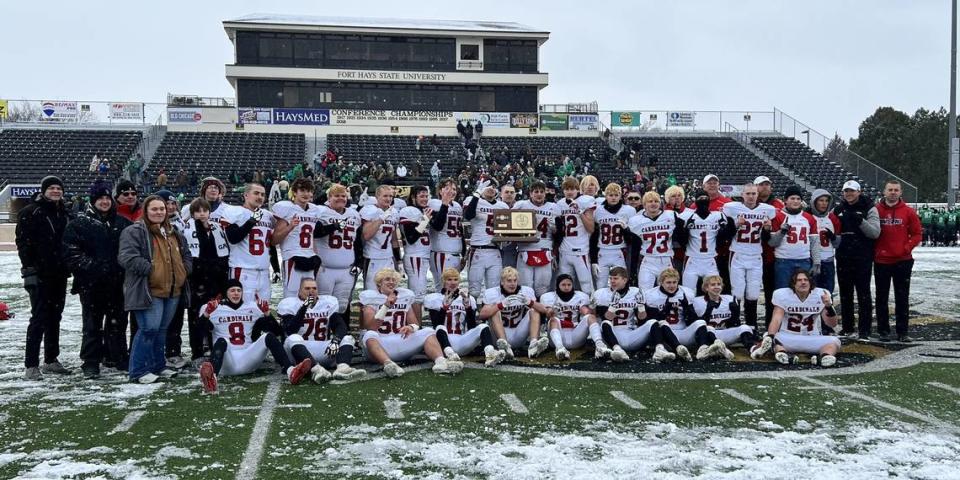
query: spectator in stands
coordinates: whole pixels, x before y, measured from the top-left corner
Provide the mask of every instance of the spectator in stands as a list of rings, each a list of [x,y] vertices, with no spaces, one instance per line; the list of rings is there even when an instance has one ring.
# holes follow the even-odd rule
[[[99,377],[101,360],[105,365],[123,370],[127,369],[126,317],[123,307],[123,272],[117,260],[121,232],[133,223],[117,214],[110,184],[103,181],[97,181],[90,188],[91,205],[84,213],[68,223],[63,238],[63,250],[64,262],[74,277],[72,293],[79,294],[82,311],[82,341],[80,350],[81,368],[84,378],[91,379]]]
[[[438,159],[433,165],[430,170],[432,182],[434,186],[438,184],[441,174],[441,169],[439,163],[440,163]]]
[[[896,328],[897,340],[905,343],[913,341],[908,335],[910,282],[913,264],[912,250],[921,243],[922,231],[919,215],[901,199],[902,187],[898,181],[888,180],[884,186],[884,197],[877,205],[881,230],[875,246],[875,262],[874,266],[877,308],[877,328],[881,339],[889,334],[889,291],[891,279],[894,285]]]
[[[437,153],[439,149],[440,142],[438,137],[437,134],[433,134],[431,138],[432,152],[433,153]]]
[[[410,176],[414,178],[420,178],[422,171],[422,162],[421,158],[417,158],[417,159],[413,164],[410,170]]]
[[[157,189],[160,190],[166,189],[168,178],[166,174],[164,169],[160,169],[158,172],[155,183]]]
[[[192,260],[185,238],[169,225],[165,203],[161,197],[151,196],[144,201],[145,214],[142,219],[124,230],[121,235],[118,260],[125,273],[124,284],[125,310],[135,312],[139,328],[132,342],[129,365],[129,379],[143,384],[156,382],[159,377],[173,377],[177,372],[167,368],[164,354],[167,330],[180,298],[189,294],[186,279],[192,268]]]
[[[44,344],[44,358],[43,373],[66,374],[71,373],[58,360],[60,323],[65,301],[68,270],[61,255],[63,234],[70,218],[63,201],[63,181],[55,176],[47,176],[41,180],[40,191],[31,198],[31,203],[19,211],[15,233],[17,250],[22,265],[21,272],[31,305],[31,315],[27,329],[25,355],[25,380],[40,380],[42,376],[39,362],[40,346]]]
[[[398,180],[401,180],[406,178],[408,172],[407,169],[405,165],[401,163],[397,168],[396,171],[396,176]]]
[[[109,159],[105,158],[102,158],[99,165],[98,172],[102,174],[108,173],[110,169],[110,164]]]
[[[483,133],[483,126],[482,121],[478,120],[478,121],[474,129],[475,137],[478,142],[479,142]]]
[[[878,209],[867,197],[861,194],[861,187],[857,181],[851,180],[843,184],[843,200],[834,210],[834,214],[839,218],[841,226],[841,240],[836,250],[837,272],[841,304],[842,335],[852,335],[854,326],[853,297],[856,291],[858,310],[858,326],[859,338],[866,340],[871,332],[873,309],[870,287],[870,283],[873,267],[875,240],[879,237],[881,229]],[[882,342],[890,339],[885,335],[881,335]]]
[[[465,128],[464,135],[466,142],[469,143],[473,140],[474,140],[474,132],[475,134],[474,128],[470,121],[468,119],[468,121]]]
[[[89,166],[89,172],[96,172],[99,170],[100,160],[100,155],[98,154],[94,154]]]
[[[133,223],[140,219],[143,213],[139,200],[136,185],[128,180],[122,180],[118,182],[116,189],[117,213]]]
[[[463,125],[461,120],[459,120],[458,119],[456,128],[459,136],[461,140],[462,145],[466,144],[465,130],[465,126]]]
[[[420,153],[423,140],[423,136],[421,135],[416,138],[415,143],[415,149],[417,153]]]
[[[180,194],[184,194],[187,192],[190,181],[188,175],[182,167],[178,172],[176,179],[176,192]]]

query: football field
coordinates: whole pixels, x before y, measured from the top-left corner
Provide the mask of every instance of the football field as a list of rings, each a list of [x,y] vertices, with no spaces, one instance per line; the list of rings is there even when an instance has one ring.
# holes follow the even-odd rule
[[[840,368],[824,370],[805,365],[787,367],[746,361],[741,348],[736,361],[656,366],[644,358],[616,367],[581,357],[559,366],[550,352],[537,361],[519,361],[490,371],[474,361],[457,377],[437,377],[422,363],[414,363],[403,378],[388,380],[372,367],[367,379],[348,384],[290,386],[267,362],[260,374],[222,379],[219,396],[202,396],[194,372],[156,385],[130,385],[121,373],[107,370],[99,381],[83,381],[78,374],[32,382],[21,380],[24,333],[30,309],[19,280],[16,255],[0,254],[0,300],[8,302],[18,318],[0,324],[0,477],[7,478],[610,478],[766,478],[870,479],[882,477],[937,479],[960,478],[960,336],[957,328],[960,249],[918,249],[913,288],[919,342],[908,348],[858,344],[840,355]],[[69,297],[63,325],[61,360],[72,368],[79,366],[80,319],[76,297]]]

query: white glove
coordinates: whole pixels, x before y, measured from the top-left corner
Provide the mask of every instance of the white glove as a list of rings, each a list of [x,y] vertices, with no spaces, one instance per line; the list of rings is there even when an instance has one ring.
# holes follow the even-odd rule
[[[258,222],[262,219],[263,213],[261,209],[257,208],[253,213],[253,217],[256,222]]]
[[[382,321],[386,316],[388,312],[388,309],[386,305],[381,305],[375,315],[375,319]]]
[[[418,233],[422,234],[426,231],[429,224],[429,219],[425,217],[423,217],[415,228],[415,229]]]
[[[491,184],[489,180],[485,179],[483,180],[478,182],[478,183],[476,187],[476,191],[474,192],[474,196],[480,197],[481,196],[483,191],[490,187]]]

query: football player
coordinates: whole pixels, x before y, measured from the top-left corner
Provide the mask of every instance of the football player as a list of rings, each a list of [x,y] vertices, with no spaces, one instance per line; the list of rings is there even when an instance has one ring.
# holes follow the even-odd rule
[[[758,343],[759,339],[752,326],[740,324],[740,306],[731,295],[722,294],[723,286],[723,279],[718,275],[712,275],[704,278],[702,288],[704,295],[695,298],[692,304],[697,317],[705,321],[709,329],[724,346],[719,352],[726,360],[732,360],[734,356],[727,346],[740,342],[745,347],[752,348]]]
[[[361,291],[359,298],[361,305],[361,325],[364,332],[361,340],[366,358],[382,365],[385,373],[388,377],[400,377],[405,371],[394,362],[404,362],[421,352],[434,361],[433,372],[439,374],[455,374],[462,371],[463,365],[461,361],[447,359],[436,337],[434,329],[427,327],[422,328],[413,312],[414,294],[410,289],[398,288],[401,274],[390,268],[384,268],[374,275],[375,289]]]
[[[769,245],[774,248],[775,261],[774,265],[775,273],[775,285],[777,289],[787,287],[793,271],[797,268],[802,268],[812,272],[815,277],[820,270],[820,238],[817,220],[809,213],[802,210],[802,198],[803,192],[799,187],[791,185],[785,192],[785,204],[784,209],[778,212],[772,223]]]
[[[639,255],[643,257],[638,270],[638,287],[644,291],[653,287],[660,274],[668,268],[672,268],[673,248],[673,243],[684,244],[686,239],[685,234],[684,222],[674,210],[662,211],[660,194],[651,190],[643,195],[643,210],[629,220],[628,227],[633,236],[631,250],[631,267],[635,266]]]
[[[495,366],[504,360],[505,352],[494,347],[493,336],[488,325],[484,323],[478,325],[477,316],[477,305],[475,299],[469,295],[467,289],[460,287],[460,272],[453,268],[447,268],[441,275],[442,287],[439,292],[426,295],[424,299],[424,305],[428,312],[439,343],[446,357],[451,360],[460,360],[460,355],[467,355],[478,347],[482,347],[487,368]]]
[[[686,260],[683,268],[682,285],[695,291],[701,278],[711,275],[719,275],[716,258],[718,244],[726,241],[732,236],[733,224],[722,211],[710,211],[710,199],[705,191],[701,190],[694,193],[695,208],[686,210],[679,215],[684,222],[684,227],[686,231]]]
[[[630,359],[628,351],[633,352],[641,350],[648,344],[656,345],[653,359],[657,362],[673,360],[674,354],[666,351],[659,337],[661,328],[656,321],[640,323],[646,316],[643,295],[639,288],[629,286],[629,273],[624,267],[613,267],[609,274],[609,286],[596,290],[593,295],[594,317],[600,324],[589,325],[591,339],[595,342],[595,359],[601,359],[608,356],[615,362],[624,362]]]
[[[591,295],[594,289],[593,276],[589,254],[589,245],[590,237],[595,228],[594,213],[596,206],[596,197],[580,194],[580,185],[575,178],[567,177],[562,184],[564,198],[557,203],[560,211],[555,220],[556,234],[561,240],[559,251],[558,273],[573,274],[578,280],[580,291]]]
[[[280,271],[275,248],[273,244],[274,216],[271,212],[263,208],[266,193],[262,185],[255,183],[247,183],[243,193],[243,205],[239,207],[228,207],[219,222],[225,226],[226,235],[231,245],[229,258],[230,276],[239,280],[244,287],[245,300],[250,301],[256,296],[269,301],[271,297],[271,282],[270,267],[273,266],[275,273]]]
[[[757,306],[763,280],[762,235],[768,235],[777,211],[772,205],[758,202],[758,187],[751,182],[742,187],[742,202],[729,202],[723,206],[723,213],[728,217],[734,219],[736,229],[730,248],[729,266],[731,287],[731,293],[742,305],[745,324],[756,327],[757,323]]]
[[[311,180],[304,178],[297,178],[290,187],[293,194],[293,201],[284,200],[274,204],[273,211],[275,222],[273,240],[280,245],[283,262],[283,297],[297,296],[301,279],[305,277],[315,278],[321,263],[319,256],[315,253],[314,230],[323,210],[312,202],[314,195],[314,185]]]
[[[430,249],[430,236],[427,231],[434,211],[427,206],[430,199],[429,189],[422,185],[412,186],[409,195],[409,205],[399,211],[399,223],[403,233],[403,267],[406,274],[409,289],[413,291],[415,295],[414,311],[419,318],[424,296],[427,291],[427,274],[429,269]]]
[[[459,271],[462,266],[462,254],[464,250],[464,236],[461,224],[463,217],[463,208],[456,200],[458,189],[456,181],[449,178],[440,182],[438,189],[439,198],[429,200],[428,207],[434,211],[430,224],[430,239],[431,259],[430,266],[435,290],[442,288],[441,273],[448,268],[453,268]]]
[[[530,187],[530,199],[517,202],[514,208],[536,210],[535,218],[537,234],[537,241],[520,243],[518,247],[518,269],[520,284],[531,286],[538,298],[550,289],[554,262],[552,252],[555,229],[555,219],[559,214],[559,208],[555,203],[546,201],[546,185],[540,181],[534,181]]]
[[[518,258],[518,246],[517,242],[504,242],[500,245],[502,265],[517,268]],[[500,188],[500,200],[511,209],[515,208],[516,203],[517,193],[515,186],[509,182],[503,184]]]
[[[505,352],[507,360],[514,358],[513,348],[520,348],[526,339],[528,343],[528,357],[534,358],[546,350],[550,344],[547,337],[539,338],[541,315],[547,313],[546,308],[536,300],[534,291],[528,286],[519,285],[517,269],[506,267],[501,272],[499,286],[484,290],[483,305],[479,316],[481,320],[487,320],[497,339],[496,346]],[[496,321],[498,316],[500,321]]]
[[[332,295],[337,299],[339,311],[349,317],[349,306],[352,293],[355,287],[362,263],[362,244],[359,237],[362,222],[358,210],[348,207],[349,192],[343,185],[334,184],[327,188],[327,203],[321,207],[320,219],[315,226],[314,235],[316,242],[316,249],[321,260],[318,278],[322,278],[319,287],[318,295]]]
[[[201,364],[199,374],[203,391],[207,393],[216,393],[218,389],[218,375],[241,375],[251,373],[261,366],[268,352],[272,355],[292,384],[298,384],[314,366],[311,358],[305,358],[295,366],[291,364],[278,336],[282,332],[274,317],[269,316],[269,303],[263,301],[259,302],[243,301],[243,286],[238,279],[227,279],[225,297],[221,300],[215,299],[200,307],[200,316],[208,320],[214,341],[210,360]]]
[[[591,236],[591,253],[595,265],[597,286],[608,286],[609,270],[614,267],[627,267],[627,243],[625,239],[625,232],[629,221],[637,212],[632,206],[621,204],[621,196],[622,190],[619,184],[610,182],[605,189],[605,199],[596,209],[594,216],[597,225]]]
[[[673,337],[666,336],[664,340],[668,347],[673,349],[681,360],[691,362],[693,358],[689,351],[689,347],[696,347],[697,359],[701,360],[721,355],[723,346],[716,342],[716,337],[709,330],[705,321],[698,319],[692,305],[695,295],[691,289],[679,285],[680,279],[679,273],[671,267],[663,271],[658,278],[659,286],[644,291],[645,308],[648,319],[661,321],[672,329]]]
[[[475,192],[465,200],[464,219],[470,222],[471,229],[468,278],[470,294],[476,298],[480,298],[484,291],[494,287],[502,269],[502,261],[499,248],[493,241],[494,216],[493,211],[497,209],[507,209],[507,205],[496,199],[497,192],[495,182],[492,178],[479,181]]]
[[[375,276],[381,269],[394,269],[396,261],[400,259],[400,245],[396,230],[398,222],[397,210],[393,208],[394,200],[394,187],[387,185],[379,185],[376,190],[375,204],[364,206],[360,211],[362,226],[364,269],[364,287],[368,290],[376,290]]]
[[[583,292],[574,290],[573,278],[568,274],[559,274],[557,278],[556,289],[541,296],[541,302],[547,309],[546,317],[549,323],[549,337],[555,349],[557,360],[569,360],[570,356],[569,350],[583,347],[587,339],[590,326],[596,324],[596,320],[592,316],[590,306],[591,301],[590,296]]]

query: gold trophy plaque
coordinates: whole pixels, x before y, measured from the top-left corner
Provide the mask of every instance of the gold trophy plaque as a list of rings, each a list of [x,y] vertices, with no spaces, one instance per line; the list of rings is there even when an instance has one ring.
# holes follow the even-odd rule
[[[514,210],[508,209],[498,209],[493,211],[494,221],[493,229],[495,242],[519,242],[524,243],[531,242],[535,242],[539,240],[539,233],[536,228],[536,211],[527,209]]]

